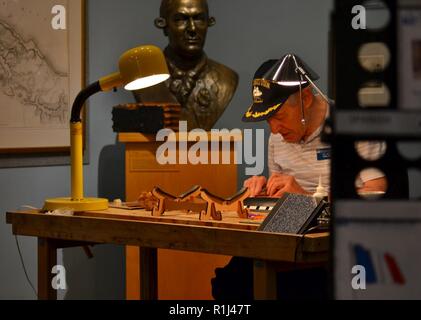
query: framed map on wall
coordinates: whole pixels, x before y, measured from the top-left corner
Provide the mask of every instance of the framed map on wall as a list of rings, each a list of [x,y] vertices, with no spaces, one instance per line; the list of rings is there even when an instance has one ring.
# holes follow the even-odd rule
[[[83,0],[0,0],[0,153],[62,152],[68,150],[70,145],[69,121],[72,102],[84,84],[84,60],[85,4]]]

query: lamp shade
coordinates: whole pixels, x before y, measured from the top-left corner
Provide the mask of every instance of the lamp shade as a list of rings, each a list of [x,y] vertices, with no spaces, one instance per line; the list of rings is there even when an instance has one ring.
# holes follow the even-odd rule
[[[151,45],[145,45],[128,50],[119,58],[119,68],[120,72],[115,73],[108,76],[104,77],[99,80],[102,91],[108,91],[123,86],[127,90],[137,90],[149,87],[165,81],[170,77],[169,72],[164,55],[158,47]]]
[[[152,86],[164,81],[170,77],[165,58],[161,50],[155,46],[148,45],[148,46],[137,47],[126,52],[120,57],[119,64],[120,73],[123,81],[124,88],[127,90],[137,90]]]
[[[308,76],[312,81],[318,80],[319,78],[318,74],[311,69],[301,58],[294,54],[287,54],[280,59],[263,77],[263,79],[275,82],[280,85],[287,86],[296,86],[300,84],[307,84],[307,80],[301,77],[298,68],[301,68]]]

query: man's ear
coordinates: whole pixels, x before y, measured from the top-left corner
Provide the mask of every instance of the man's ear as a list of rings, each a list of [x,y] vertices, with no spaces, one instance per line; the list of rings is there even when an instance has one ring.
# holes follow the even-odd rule
[[[167,36],[167,32],[166,30],[167,26],[167,22],[165,18],[161,17],[157,18],[156,18],[154,22],[155,26],[160,29],[163,29],[165,36]]]
[[[302,92],[303,101],[304,105],[305,108],[309,108],[312,104],[313,102],[314,96],[310,87],[306,87]]]
[[[211,27],[215,25],[216,23],[216,19],[214,17],[210,17],[208,20],[208,26]]]

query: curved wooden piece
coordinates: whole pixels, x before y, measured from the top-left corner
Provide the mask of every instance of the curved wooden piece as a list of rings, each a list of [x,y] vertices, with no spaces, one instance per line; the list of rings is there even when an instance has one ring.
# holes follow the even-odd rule
[[[168,193],[157,187],[153,188],[152,195],[158,199],[158,207],[153,209],[152,214],[154,216],[162,216],[165,211],[169,211],[176,210],[197,212],[205,208],[206,204],[203,200],[199,199],[195,199],[201,194],[200,186],[195,186],[179,196],[175,196]]]
[[[237,204],[237,213],[239,217],[239,218],[246,219],[248,218],[248,209],[244,208],[244,204],[242,202],[238,201]]]
[[[244,188],[233,196],[229,198],[222,198],[211,193],[205,189],[201,189],[201,198],[208,203],[206,212],[205,219],[210,219],[215,212],[219,210],[222,214],[225,211],[235,211],[240,218],[248,218],[248,211],[244,207],[244,200],[249,197],[250,193],[248,188]],[[216,207],[214,212],[212,208],[212,206]]]
[[[165,205],[164,207],[165,201],[165,199],[168,197],[173,198],[173,196],[161,190],[160,188],[156,187],[152,190],[152,195],[156,197],[158,200],[158,206],[154,206],[153,210],[152,211],[152,216],[154,216],[158,217],[163,215],[165,210]]]
[[[204,221],[213,220],[218,221],[222,221],[222,212],[217,210],[216,211],[215,203],[213,202],[207,205],[208,210],[202,210],[200,214],[199,219]]]
[[[185,201],[189,198],[194,198],[200,196],[201,192],[201,187],[197,185],[196,185],[191,188],[191,189],[184,193],[178,196],[180,197],[178,197],[181,201]]]
[[[201,187],[197,185],[196,185],[189,190],[182,194],[178,196],[175,196],[165,191],[164,191],[158,187],[155,187],[152,192],[153,195],[158,198],[161,199],[161,198],[168,199],[175,201],[187,201],[194,197],[198,197],[200,195],[201,191]]]
[[[159,199],[167,199],[176,200],[177,198],[177,197],[170,194],[164,191],[158,187],[156,187],[152,190],[152,194]]]
[[[234,195],[228,198],[223,198],[217,195],[213,194],[207,190],[203,188],[200,190],[202,191],[201,195],[204,199],[208,201],[209,200],[219,204],[227,205],[231,205],[239,201],[243,202],[246,198],[248,198],[250,194],[248,188],[244,188],[242,189]]]

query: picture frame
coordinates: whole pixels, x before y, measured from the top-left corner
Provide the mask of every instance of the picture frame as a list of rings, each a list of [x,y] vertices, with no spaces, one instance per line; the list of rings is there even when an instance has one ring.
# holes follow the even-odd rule
[[[8,48],[9,60],[0,61],[0,67],[10,71],[9,78],[0,78],[0,167],[34,166],[68,164],[70,152],[70,133],[69,122],[72,104],[79,91],[85,86],[86,58],[85,50],[86,46],[86,0],[41,0],[36,2],[29,0],[7,0],[0,3],[3,7],[0,14],[0,36],[3,32],[3,49]],[[84,150],[88,147],[87,139],[84,139]],[[86,115],[84,111],[83,118],[86,125]]]

